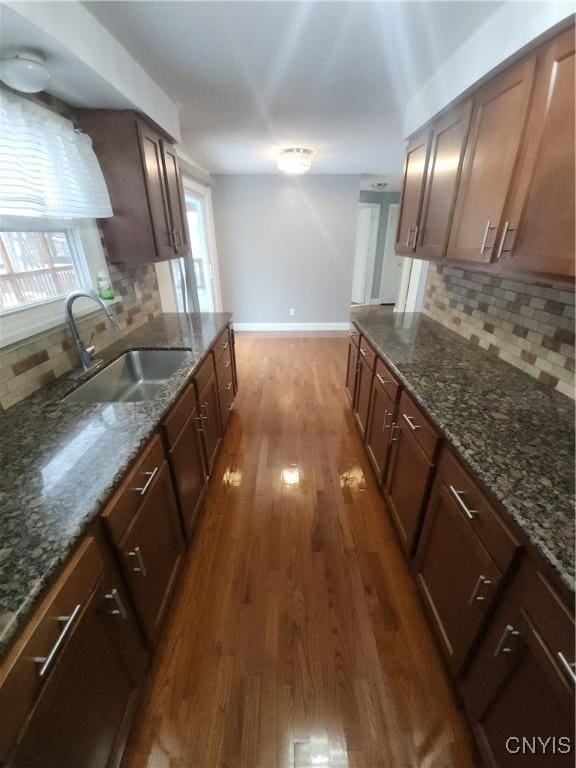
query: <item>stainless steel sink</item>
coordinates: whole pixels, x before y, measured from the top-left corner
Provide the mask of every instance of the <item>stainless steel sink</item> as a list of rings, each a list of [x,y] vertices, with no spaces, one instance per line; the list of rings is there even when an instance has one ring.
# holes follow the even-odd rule
[[[191,357],[191,353],[185,350],[132,350],[124,354],[66,397],[66,401],[90,403],[101,402],[134,402],[149,399],[180,366]]]

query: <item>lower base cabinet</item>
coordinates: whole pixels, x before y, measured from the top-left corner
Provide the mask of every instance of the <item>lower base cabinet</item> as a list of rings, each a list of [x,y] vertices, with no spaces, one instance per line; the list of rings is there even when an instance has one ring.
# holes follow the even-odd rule
[[[203,497],[206,484],[206,475],[201,437],[201,421],[198,414],[198,408],[194,406],[189,417],[173,445],[169,450],[168,457],[179,501],[183,524],[188,541],[192,538],[199,508]]]
[[[574,765],[574,620],[544,578],[527,560],[508,589],[495,615],[467,674],[460,682],[459,687],[487,765],[502,768],[520,766],[528,768],[560,768]]]
[[[119,573],[109,558],[104,555],[95,538],[91,536],[84,541],[61,579],[61,585],[49,594],[44,615],[32,631],[25,648],[4,680],[0,692],[0,719],[3,731],[0,748],[0,763],[12,768],[94,768],[116,765],[121,755],[138,701],[148,657]],[[18,717],[22,717],[25,723],[11,749],[6,741],[18,731]]]

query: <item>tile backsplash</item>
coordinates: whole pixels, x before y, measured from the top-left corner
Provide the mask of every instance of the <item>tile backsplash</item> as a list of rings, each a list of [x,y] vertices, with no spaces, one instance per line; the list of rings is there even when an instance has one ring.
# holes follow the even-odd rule
[[[473,272],[450,266],[431,264],[429,268],[423,307],[422,311],[436,321],[476,343],[485,349],[536,378],[546,385],[574,399],[575,339],[575,309],[574,292],[540,284],[524,283],[511,278]]]
[[[57,377],[79,365],[76,354],[72,347],[68,327],[64,324],[0,350],[0,408],[6,409],[28,396]],[[161,304],[154,264],[138,265],[119,264],[109,266],[109,272],[118,300],[110,306],[120,326],[119,334],[123,335],[145,322],[161,314]],[[118,336],[102,312],[79,319],[78,326],[82,338],[87,344],[93,333],[93,342],[97,351],[111,344]]]

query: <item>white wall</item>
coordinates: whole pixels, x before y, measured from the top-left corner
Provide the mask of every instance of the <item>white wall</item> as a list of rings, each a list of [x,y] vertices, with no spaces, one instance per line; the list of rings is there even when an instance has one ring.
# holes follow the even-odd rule
[[[233,312],[235,323],[292,323],[347,324],[349,313],[360,177],[355,175],[313,175],[301,177],[278,175],[217,175],[212,177],[213,199],[224,309]],[[288,316],[291,306],[297,311],[293,320]]]
[[[409,136],[423,125],[442,109],[520,49],[574,13],[574,3],[560,2],[556,0],[546,0],[546,2],[508,2],[497,11],[449,58],[408,102],[405,113],[404,126],[404,137]]]

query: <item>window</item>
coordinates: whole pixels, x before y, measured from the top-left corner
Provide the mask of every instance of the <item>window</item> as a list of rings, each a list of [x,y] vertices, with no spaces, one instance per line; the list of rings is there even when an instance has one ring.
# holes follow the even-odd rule
[[[0,232],[0,311],[7,311],[52,300],[64,296],[71,291],[88,286],[85,261],[76,232],[72,230],[31,232],[23,231]]]

